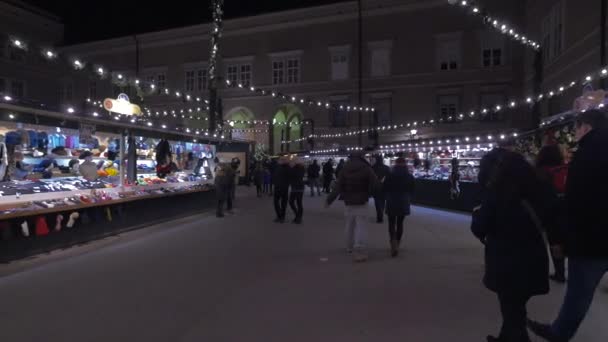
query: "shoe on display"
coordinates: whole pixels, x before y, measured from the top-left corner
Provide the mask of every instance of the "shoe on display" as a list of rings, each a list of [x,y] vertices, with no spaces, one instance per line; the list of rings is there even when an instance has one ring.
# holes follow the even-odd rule
[[[59,214],[61,215],[57,215],[56,220],[55,231],[60,231],[62,228],[62,222],[64,218],[63,215]]]
[[[74,212],[69,215],[69,219],[66,225],[67,228],[71,228],[74,227],[75,224],[77,219],[81,216],[80,215],[78,212]]]
[[[24,221],[21,225],[21,227],[22,233],[24,237],[29,237],[30,235],[29,226],[27,221]]]

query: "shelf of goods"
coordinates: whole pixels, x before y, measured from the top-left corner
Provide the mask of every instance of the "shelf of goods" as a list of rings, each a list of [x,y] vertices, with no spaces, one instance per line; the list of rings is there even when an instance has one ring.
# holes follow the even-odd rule
[[[192,137],[173,134],[170,141],[165,139],[166,135],[140,129],[137,136],[131,135],[125,130],[110,132],[94,132],[86,145],[79,137],[78,123],[72,123],[72,129],[64,127],[65,121],[54,121],[51,117],[49,127],[29,122],[0,122],[0,264],[61,248],[65,248],[126,231],[201,212],[206,208],[215,207],[215,195],[213,187],[213,174],[216,146],[209,141],[192,142]],[[156,162],[157,144],[164,143],[167,163],[159,174]],[[137,149],[132,149],[136,164],[129,169],[129,141],[136,142]],[[83,173],[85,161],[91,172]]]

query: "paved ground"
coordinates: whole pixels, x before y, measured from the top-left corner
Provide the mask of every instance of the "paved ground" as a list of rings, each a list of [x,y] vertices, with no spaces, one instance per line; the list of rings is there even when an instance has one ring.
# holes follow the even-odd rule
[[[485,341],[485,334],[498,331],[499,317],[496,298],[481,285],[483,250],[468,231],[469,216],[416,207],[413,216],[406,221],[406,252],[397,260],[387,258],[385,226],[370,224],[372,259],[367,264],[354,264],[343,252],[341,204],[327,210],[323,209],[319,198],[305,198],[305,222],[302,226],[273,224],[270,198],[258,200],[243,188],[237,202],[237,214],[220,220],[208,215],[192,217],[30,261],[0,267],[0,341],[88,341],[184,341],[236,342],[245,341],[283,342],[394,341],[434,342],[455,341]],[[576,342],[608,341],[608,285],[605,281]],[[548,296],[536,298],[529,306],[531,317],[548,319],[556,315],[564,290],[558,286]]]

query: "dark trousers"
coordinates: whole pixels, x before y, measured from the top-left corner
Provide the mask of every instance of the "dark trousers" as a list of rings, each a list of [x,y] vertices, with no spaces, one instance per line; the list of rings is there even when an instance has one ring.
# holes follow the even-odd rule
[[[280,189],[275,187],[274,196],[274,203],[275,211],[277,215],[277,218],[281,219],[285,219],[286,210],[288,199],[288,190],[286,189]]]
[[[259,197],[261,196],[263,192],[262,187],[262,185],[258,183],[256,183],[256,189],[258,198]]]
[[[527,329],[527,314],[526,305],[530,298],[529,296],[525,296],[513,294],[499,293],[498,296],[503,323],[499,337],[500,341],[511,342],[529,342],[530,340]]]
[[[552,255],[552,259],[555,270],[555,275],[558,277],[564,277],[565,279],[565,258],[561,257],[556,257]]]
[[[330,193],[331,191],[331,183],[333,179],[334,178],[328,177],[324,177],[323,180],[323,191],[327,193]]]
[[[388,216],[389,228],[389,235],[391,242],[392,240],[401,241],[403,234],[403,225],[405,217],[404,215],[394,216],[390,215]]]
[[[384,195],[375,196],[374,197],[374,201],[376,209],[377,218],[377,222],[382,222],[384,217],[384,212],[386,203],[386,199]]]
[[[303,200],[304,190],[300,191],[302,192],[297,192],[293,191],[290,193],[289,200],[289,204],[295,215],[295,221],[299,221],[298,222],[302,220],[303,212]]]
[[[264,183],[263,188],[263,193],[268,193],[272,192],[270,190],[270,184],[268,183]]]
[[[227,209],[228,211],[232,210],[232,198],[229,194],[225,199],[219,199],[218,202],[217,211],[217,215],[223,215],[223,208],[225,203],[227,203]]]
[[[583,321],[593,301],[595,292],[602,278],[608,271],[608,258],[586,258],[570,257],[568,260],[568,277],[566,294],[558,317],[551,327],[552,333],[566,341],[571,340],[575,335],[580,325]]]

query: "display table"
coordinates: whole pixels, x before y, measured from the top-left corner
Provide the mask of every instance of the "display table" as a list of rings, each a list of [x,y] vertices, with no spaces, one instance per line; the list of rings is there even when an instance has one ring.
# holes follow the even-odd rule
[[[478,203],[479,195],[481,189],[478,183],[470,182],[461,182],[460,187],[461,193],[457,199],[450,199],[450,185],[449,181],[437,180],[415,179],[415,190],[412,199],[412,203],[420,205],[435,207],[443,209],[471,212]]]
[[[28,201],[28,196],[21,196],[19,203],[7,203],[7,197],[0,202],[0,223],[4,224],[0,228],[3,238],[0,242],[0,262],[4,263],[51,251],[89,242],[98,239],[196,213],[215,207],[215,192],[208,184],[163,184],[152,187],[134,187],[122,189],[103,189],[116,192],[120,197],[88,203],[78,203],[50,208],[41,208]],[[36,222],[40,217],[44,217],[50,231],[49,235],[37,236],[36,231]],[[80,215],[74,226],[68,229],[65,223],[71,214],[76,212]],[[86,194],[86,189],[81,191],[52,193],[47,195],[61,196],[67,198],[74,198],[75,192]],[[61,230],[56,231],[53,224],[58,215],[64,216],[64,221]],[[3,212],[1,210],[14,205],[29,206],[26,210]],[[22,235],[21,226],[24,222],[28,223],[30,232],[29,236]]]

